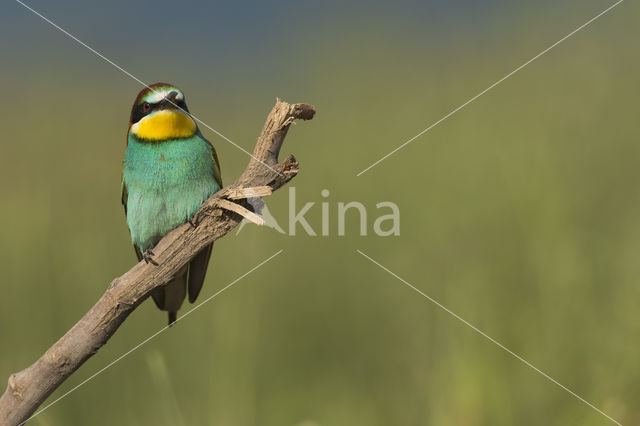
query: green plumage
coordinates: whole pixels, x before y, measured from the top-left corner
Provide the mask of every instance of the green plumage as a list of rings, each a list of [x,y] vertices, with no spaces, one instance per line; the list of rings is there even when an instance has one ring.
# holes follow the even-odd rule
[[[212,146],[198,133],[191,138],[156,142],[140,141],[134,136],[130,134],[124,163],[123,182],[127,195],[127,219],[133,244],[143,251],[152,247],[169,231],[190,219],[204,201],[220,189],[220,184],[215,180],[214,167],[218,167],[212,160]]]
[[[156,141],[142,141],[129,134],[123,170],[122,193],[125,210],[133,244],[140,261],[144,251],[152,248],[166,233],[189,220],[200,207],[202,203],[221,188],[220,171],[215,150],[198,131],[194,136],[184,139]],[[194,302],[203,284],[212,248],[212,244],[197,255],[187,266],[177,273],[173,281],[165,286],[154,291],[153,298],[159,308],[169,312],[169,325],[176,320],[176,313],[181,306],[188,290],[190,302]]]

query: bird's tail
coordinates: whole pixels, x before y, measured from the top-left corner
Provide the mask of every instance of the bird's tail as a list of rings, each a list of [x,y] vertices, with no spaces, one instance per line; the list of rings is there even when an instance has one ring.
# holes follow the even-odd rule
[[[203,284],[207,270],[212,250],[213,242],[194,257],[191,262],[184,266],[176,275],[173,280],[166,285],[158,288],[153,291],[152,296],[158,308],[162,310],[168,311],[168,325],[171,326],[177,319],[177,312],[180,308],[184,300],[188,289],[189,301],[193,304],[199,294]]]
[[[180,308],[185,298],[187,289],[188,265],[180,270],[173,280],[164,286],[154,290],[152,294],[153,299],[159,309],[168,311],[168,322],[170,327],[177,319],[177,312]]]

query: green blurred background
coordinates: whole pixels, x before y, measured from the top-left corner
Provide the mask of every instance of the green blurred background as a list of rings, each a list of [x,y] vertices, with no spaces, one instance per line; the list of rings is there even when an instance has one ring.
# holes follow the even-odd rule
[[[637,135],[639,5],[627,1],[360,178],[358,172],[613,3],[601,0],[520,2],[463,0],[418,2],[212,2],[52,2],[33,0],[29,4],[146,82],[168,81],[184,90],[193,113],[249,151],[276,97],[317,106],[317,118],[293,127],[282,150],[299,158],[302,170],[295,180],[298,204],[316,201],[307,219],[319,232],[321,200],[331,203],[331,236],[284,235],[251,225],[218,241],[202,300],[279,250],[281,255],[30,422],[35,425],[575,425],[613,424],[443,311],[355,252],[362,250],[625,425],[640,424],[640,195],[640,148]],[[120,201],[120,174],[130,105],[141,86],[13,1],[0,5],[0,49],[2,81],[0,164],[0,262],[3,272],[0,306],[0,381],[33,362],[89,309],[113,279],[135,263]],[[97,355],[93,357],[48,400],[53,400],[166,324],[165,314],[146,301]],[[378,201],[394,201],[401,209],[400,237],[359,236],[356,215],[349,216],[346,237],[337,236],[337,202],[360,201],[368,208],[370,234]],[[225,182],[232,182],[248,162],[245,154],[204,128],[219,152]],[[288,196],[284,189],[266,200],[282,226],[287,222]],[[332,193],[326,201],[319,194],[324,188]]]

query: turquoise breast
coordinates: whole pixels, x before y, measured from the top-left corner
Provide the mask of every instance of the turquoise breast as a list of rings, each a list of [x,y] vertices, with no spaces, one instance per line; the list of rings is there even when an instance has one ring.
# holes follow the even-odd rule
[[[220,189],[215,179],[210,144],[198,134],[191,138],[156,142],[141,141],[130,134],[124,162],[123,181],[128,192],[127,205],[127,220],[133,243],[143,251],[154,246],[166,233],[190,219],[204,201]]]

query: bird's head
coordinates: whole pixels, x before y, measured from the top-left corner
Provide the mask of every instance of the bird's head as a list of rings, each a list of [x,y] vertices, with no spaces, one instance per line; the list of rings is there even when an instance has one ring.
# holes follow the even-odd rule
[[[136,98],[131,113],[129,127],[129,134],[141,140],[156,141],[187,138],[193,136],[198,130],[197,125],[189,113],[185,101],[185,96],[181,90],[172,85],[163,83],[157,83],[143,89]]]

